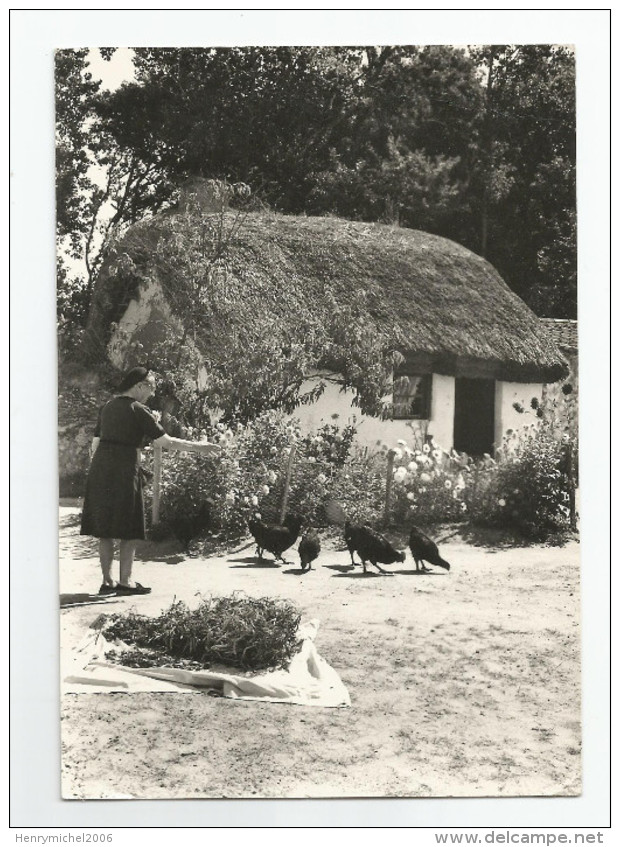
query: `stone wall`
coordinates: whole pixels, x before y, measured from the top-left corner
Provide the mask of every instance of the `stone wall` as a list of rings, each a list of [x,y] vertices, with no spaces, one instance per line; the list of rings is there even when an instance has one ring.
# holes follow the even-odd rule
[[[58,428],[59,492],[61,497],[74,497],[82,495],[89,462],[89,449],[97,419],[99,409],[110,397],[110,387],[106,383],[105,377],[92,370],[86,370],[76,367],[61,367],[59,371]]]

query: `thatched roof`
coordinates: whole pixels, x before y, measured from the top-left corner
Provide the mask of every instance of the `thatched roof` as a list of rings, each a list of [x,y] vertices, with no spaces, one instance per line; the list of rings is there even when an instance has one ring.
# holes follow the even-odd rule
[[[548,335],[550,336],[561,351],[568,354],[575,354],[578,350],[578,325],[577,320],[569,319],[541,318],[540,321]]]
[[[335,304],[355,307],[364,332],[380,338],[386,349],[397,349],[441,373],[465,375],[478,364],[488,376],[511,381],[553,382],[567,374],[566,361],[534,313],[512,292],[489,263],[455,242],[423,232],[379,224],[352,222],[334,218],[296,217],[254,212],[237,219],[232,211],[221,216],[211,215],[200,219],[211,223],[201,233],[211,239],[207,254],[219,237],[233,231],[220,264],[224,269],[212,287],[213,304],[223,311],[229,331],[251,332],[268,318],[277,320],[284,336],[308,331],[310,325],[324,326],[332,319]],[[196,302],[191,280],[196,278],[196,259],[186,260],[184,250],[196,235],[196,216],[168,213],[133,227],[101,273],[118,284],[118,272],[113,265],[123,253],[137,263],[140,277],[160,275],[171,307],[180,317]]]

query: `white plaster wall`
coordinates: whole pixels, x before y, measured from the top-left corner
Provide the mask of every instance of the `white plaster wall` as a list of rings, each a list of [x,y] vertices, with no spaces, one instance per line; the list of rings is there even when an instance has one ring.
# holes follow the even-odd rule
[[[312,431],[327,423],[336,423],[341,427],[353,422],[358,430],[357,442],[374,450],[383,442],[393,447],[400,438],[412,444],[415,432],[422,443],[426,431],[434,436],[437,443],[446,449],[452,448],[454,414],[454,378],[433,374],[431,401],[431,421],[384,420],[362,414],[358,408],[351,404],[355,394],[351,391],[341,392],[338,386],[329,382],[322,396],[314,404],[298,407],[291,417],[300,419],[302,431]],[[302,393],[313,387],[320,378],[316,377],[307,381],[302,387]]]
[[[543,384],[534,384],[503,382],[497,381],[496,385],[495,402],[495,445],[500,446],[503,438],[509,428],[515,430],[525,425],[537,420],[530,404],[533,397],[542,399],[543,389]],[[514,403],[520,403],[530,414],[516,412],[513,406]]]
[[[137,331],[148,324],[154,307],[158,309],[172,325],[178,325],[178,321],[172,314],[163,294],[161,287],[156,280],[149,280],[146,284],[140,287],[138,298],[131,300],[117,327],[111,336],[108,346],[108,354],[110,361],[117,367],[122,369],[125,365],[125,356],[130,343]]]
[[[431,417],[428,427],[428,433],[433,435],[435,442],[446,450],[450,450],[453,446],[454,428],[455,394],[455,377],[433,373],[431,399]]]

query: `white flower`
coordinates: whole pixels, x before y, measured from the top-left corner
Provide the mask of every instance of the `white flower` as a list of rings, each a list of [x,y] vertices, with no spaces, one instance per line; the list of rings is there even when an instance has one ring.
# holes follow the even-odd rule
[[[231,491],[230,491],[226,493],[225,498],[226,502],[231,504],[234,503],[235,499],[235,494]]]
[[[402,451],[398,448],[397,448],[392,451],[395,459],[401,459],[403,455]]]
[[[327,478],[325,474],[321,473],[317,476],[317,481],[320,483],[325,483]]]
[[[455,488],[452,495],[453,497],[453,499],[458,500],[459,498],[459,491]]]
[[[275,483],[277,479],[277,475],[272,469],[268,474],[268,479],[271,484]]]
[[[334,441],[338,443],[341,443],[343,440],[343,436],[339,433],[334,436]]]
[[[423,452],[427,454],[431,452],[431,448],[429,444],[427,443],[425,443],[422,448]]]
[[[402,439],[398,439],[397,444],[401,446],[401,447],[405,447],[407,446],[407,442],[406,441]]]
[[[463,512],[467,511],[467,506],[465,502],[462,502],[461,505],[461,511]]]
[[[408,471],[412,473],[416,473],[418,469],[418,465],[415,461],[411,461],[407,466]]]
[[[270,489],[268,485],[263,485],[261,489],[261,490],[264,495],[268,495],[270,493]]]
[[[447,478],[444,482],[444,487],[449,490],[450,489],[452,488],[452,482],[448,479]]]
[[[277,453],[277,447],[273,446],[270,449],[270,454],[272,455],[276,455]]]
[[[316,457],[313,456],[309,456],[307,461],[309,462],[307,463],[311,463],[313,464],[317,462]]]
[[[411,501],[414,501],[415,499],[415,495],[413,492],[409,492],[407,495],[407,499]]]
[[[427,483],[431,481],[431,477],[428,473],[424,472],[420,474],[420,480],[423,482]]]
[[[416,504],[412,504],[409,506],[409,510],[412,512],[416,511],[417,507],[417,505]]]
[[[503,508],[504,507],[506,506],[506,502],[505,499],[501,498],[498,501],[498,505]]]
[[[256,495],[253,495],[250,501],[253,506],[257,506],[258,504],[258,499]]]
[[[442,457],[442,454],[440,450],[436,449],[432,451],[432,455],[435,460],[435,461],[439,461]]]

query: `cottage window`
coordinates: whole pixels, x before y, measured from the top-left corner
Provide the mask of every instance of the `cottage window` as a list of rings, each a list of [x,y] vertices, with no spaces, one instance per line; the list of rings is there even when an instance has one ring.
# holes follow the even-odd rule
[[[430,419],[431,385],[431,374],[419,374],[403,373],[400,369],[394,374],[393,391],[393,419]]]

